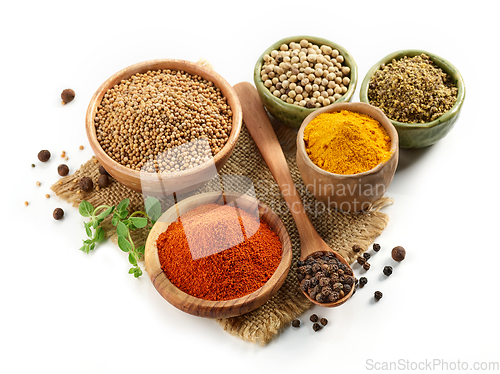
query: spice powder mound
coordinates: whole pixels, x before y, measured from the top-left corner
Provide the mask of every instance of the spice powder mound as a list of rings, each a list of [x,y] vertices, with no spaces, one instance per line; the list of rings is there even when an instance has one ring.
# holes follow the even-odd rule
[[[259,289],[269,280],[280,263],[282,254],[282,246],[278,236],[265,222],[245,211],[227,205],[205,204],[184,214],[176,221],[170,224],[167,230],[158,236],[157,243],[158,253],[161,266],[167,277],[177,288],[195,297],[216,301],[235,299],[249,294]]]

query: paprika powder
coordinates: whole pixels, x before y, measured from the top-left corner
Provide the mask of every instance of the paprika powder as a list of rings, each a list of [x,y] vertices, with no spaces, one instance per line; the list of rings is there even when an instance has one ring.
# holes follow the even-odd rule
[[[170,224],[166,231],[159,235],[157,242],[158,253],[161,266],[168,279],[178,288],[189,295],[207,300],[219,301],[235,299],[249,294],[261,288],[271,277],[281,262],[282,246],[278,236],[265,222],[245,211],[228,205],[206,204],[189,211]]]

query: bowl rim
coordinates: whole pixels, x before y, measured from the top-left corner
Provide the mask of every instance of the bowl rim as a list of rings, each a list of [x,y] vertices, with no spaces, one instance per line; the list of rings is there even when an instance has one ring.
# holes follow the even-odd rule
[[[253,299],[258,299],[260,294],[268,292],[270,296],[259,305],[252,309],[244,311],[238,314],[232,313],[227,315],[227,317],[235,316],[250,312],[267,302],[279,289],[282,285],[287,277],[290,269],[293,255],[293,250],[291,240],[285,225],[279,216],[268,206],[263,203],[255,197],[243,194],[221,191],[215,191],[195,195],[182,200],[165,211],[162,216],[176,209],[178,215],[181,207],[197,199],[201,205],[217,201],[222,197],[225,202],[227,197],[234,198],[243,198],[248,200],[252,204],[258,203],[259,219],[264,213],[269,213],[271,219],[275,219],[280,223],[282,228],[280,238],[280,233],[272,229],[278,236],[282,245],[282,256],[279,264],[271,276],[265,284],[251,293],[235,299],[225,300],[207,300],[193,296],[181,290],[170,281],[163,270],[159,261],[158,250],[156,242],[160,234],[166,231],[172,222],[162,222],[160,218],[155,225],[160,224],[159,228],[153,232],[153,228],[147,238],[145,255],[146,270],[152,282],[159,293],[163,297],[170,303],[177,308],[187,313],[191,312],[180,308],[165,297],[159,291],[156,287],[156,280],[160,277],[159,283],[167,282],[168,287],[174,287],[186,302],[200,304],[204,308],[226,312],[233,309],[239,309],[249,301]],[[147,268],[150,261],[154,262],[154,268]],[[152,254],[153,258],[148,260],[146,256],[151,256]],[[206,317],[206,314],[197,314]],[[239,209],[245,209],[238,206]],[[155,268],[159,266],[159,270]],[[273,280],[273,284],[269,283]]]
[[[408,129],[431,128],[447,121],[458,114],[465,99],[465,84],[462,76],[457,68],[447,60],[433,53],[418,49],[404,49],[390,53],[381,59],[369,69],[364,78],[360,87],[360,101],[369,104],[368,93],[368,85],[375,72],[380,69],[381,64],[385,64],[390,63],[393,59],[398,60],[405,56],[412,57],[422,54],[426,54],[440,69],[445,70],[445,74],[452,75],[448,72],[452,72],[454,78],[456,78],[456,83],[458,90],[456,103],[448,111],[433,121],[424,123],[405,123],[389,119],[393,124],[394,126]]]
[[[274,43],[261,54],[254,66],[254,82],[258,90],[267,98],[274,101],[279,100],[281,106],[282,105],[289,110],[294,110],[298,108],[307,113],[311,113],[322,108],[308,108],[299,106],[285,102],[271,94],[268,88],[264,86],[261,77],[260,72],[262,68],[264,55],[268,54],[282,44],[287,44],[305,39],[315,44],[319,45],[323,44],[334,48],[338,50],[345,60],[349,62],[350,71],[350,83],[348,89],[345,94],[341,96],[338,100],[331,104],[344,102],[348,102],[354,94],[356,89],[358,77],[358,72],[357,65],[351,53],[339,44],[320,37],[304,35],[298,35],[284,38]]]
[[[94,121],[95,114],[99,107],[103,97],[106,92],[121,81],[127,79],[140,72],[146,72],[150,70],[181,70],[193,75],[199,75],[206,80],[211,82],[222,91],[222,88],[232,94],[232,99],[236,105],[231,105],[232,117],[232,129],[227,141],[219,153],[209,160],[192,168],[180,171],[166,173],[164,172],[155,174],[165,178],[186,177],[208,168],[213,164],[217,164],[225,155],[224,150],[230,149],[237,142],[242,124],[242,111],[240,101],[233,87],[221,76],[212,69],[200,62],[195,63],[190,61],[179,59],[155,59],[144,61],[130,65],[120,70],[112,75],[101,84],[92,97],[87,108],[85,120],[86,133],[90,144],[94,152],[99,154],[99,156],[115,166],[119,173],[131,175],[140,180],[141,171],[134,170],[118,163],[105,152],[97,139]],[[177,68],[149,68],[158,65],[165,65],[179,64],[186,67],[187,70]],[[188,70],[195,71],[199,70],[203,74],[193,73]]]
[[[397,157],[399,149],[399,136],[395,127],[382,110],[369,104],[362,102],[344,102],[332,104],[326,107],[320,108],[306,117],[298,131],[296,142],[297,151],[304,155],[303,159],[306,165],[322,175],[329,177],[335,177],[340,180],[345,179],[358,178],[377,173],[389,163],[395,157]],[[339,174],[330,172],[323,169],[316,165],[309,157],[305,149],[305,143],[303,139],[305,129],[312,119],[323,113],[328,113],[337,112],[343,110],[347,110],[358,113],[368,115],[364,112],[357,108],[368,108],[378,113],[381,119],[375,119],[384,127],[391,139],[391,156],[385,161],[378,164],[373,168],[367,171],[355,174]]]

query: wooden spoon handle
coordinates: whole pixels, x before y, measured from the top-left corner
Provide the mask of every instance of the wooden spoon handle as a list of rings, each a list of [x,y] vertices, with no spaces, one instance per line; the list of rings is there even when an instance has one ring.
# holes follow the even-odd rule
[[[234,88],[240,100],[243,114],[243,120],[280,189],[296,223],[301,239],[308,237],[311,232],[316,232],[308,217],[292,178],[284,155],[279,142],[258,94],[253,85],[247,82],[235,84]]]

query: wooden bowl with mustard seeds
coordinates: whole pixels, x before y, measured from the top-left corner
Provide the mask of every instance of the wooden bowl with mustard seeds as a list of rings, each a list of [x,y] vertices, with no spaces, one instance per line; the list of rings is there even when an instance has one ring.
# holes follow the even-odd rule
[[[320,109],[309,115],[304,121],[298,132],[297,141],[297,165],[305,185],[309,191],[321,202],[330,207],[350,212],[366,211],[379,199],[384,195],[394,176],[398,161],[398,154],[399,144],[397,131],[387,117],[380,109],[365,103],[336,103]],[[353,159],[359,160],[361,165],[365,165],[363,157],[374,154],[372,150],[368,153],[363,142],[358,144],[362,134],[356,134],[352,138],[359,149],[352,154],[338,155],[329,158],[325,155],[322,167],[314,163],[311,159],[306,148],[305,133],[307,127],[315,118],[324,114],[342,113],[344,110],[359,115],[360,119],[355,120],[359,123],[358,131],[375,131],[366,124],[366,118],[372,122],[378,122],[383,128],[390,139],[386,144],[390,148],[386,158],[382,158],[380,163],[368,163],[369,170],[348,174],[335,173],[323,169],[338,170],[333,167],[351,163]],[[331,138],[338,144],[346,143],[351,130],[347,127],[339,132],[336,138]],[[334,129],[326,121],[323,130],[325,138],[332,135]],[[341,169],[342,173],[347,172],[354,169]],[[321,134],[316,138],[323,141]],[[336,150],[336,145],[332,143],[331,145]],[[315,157],[320,153],[317,149]]]
[[[249,196],[232,193],[209,192],[184,199],[174,206],[166,211],[153,227],[147,239],[145,253],[145,265],[148,275],[157,291],[171,304],[182,311],[196,316],[212,318],[221,318],[237,316],[251,311],[261,306],[273,296],[284,283],[291,265],[292,251],[291,242],[285,226],[278,216],[268,207]],[[266,223],[273,232],[277,234],[282,250],[279,264],[265,284],[253,292],[234,299],[214,301],[192,296],[174,285],[168,278],[162,268],[159,253],[158,240],[180,216],[206,204],[217,204],[221,206],[233,205],[246,212],[257,213],[262,221]],[[229,251],[222,251],[223,255]],[[186,221],[182,221],[184,225]]]
[[[230,156],[236,144],[242,123],[241,105],[233,89],[219,74],[202,64],[176,59],[159,59],[134,64],[114,74],[101,85],[90,100],[86,115],[86,132],[91,146],[99,162],[116,180],[134,191],[143,192],[149,195],[161,196],[175,192],[184,193],[199,187],[221,169]],[[174,162],[171,154],[175,154]]]
[[[285,38],[276,42],[266,49],[256,62],[254,69],[254,83],[265,107],[270,114],[288,127],[299,128],[306,117],[320,107],[337,102],[349,102],[352,98],[356,88],[358,77],[357,66],[352,55],[343,47],[329,40],[313,36],[302,35]],[[304,40],[308,41],[314,48],[306,46]]]
[[[419,148],[431,145],[443,138],[449,133],[458,119],[465,96],[465,86],[463,78],[457,68],[448,61],[432,53],[421,50],[406,49],[394,52],[386,56],[371,67],[363,80],[360,90],[360,101],[374,105],[381,104],[388,117],[398,132],[401,148]],[[390,70],[392,65],[403,63],[414,71],[409,73],[412,78],[407,82],[413,86],[409,90],[405,90],[404,76],[400,77],[402,83],[392,90],[393,98],[385,94],[390,91],[384,89],[384,84],[391,82],[380,79],[376,82],[372,80],[376,75]],[[423,54],[429,58],[433,64],[424,64],[426,57],[410,66],[404,59],[414,58]],[[453,104],[446,103],[447,97],[452,91],[453,98],[457,97]],[[402,104],[392,106],[394,99],[398,100]],[[433,69],[423,69],[427,66],[433,66]],[[392,115],[386,111],[394,111]],[[412,93],[405,96],[411,89]],[[405,115],[409,118],[410,122],[406,120]],[[440,92],[435,91],[437,86]]]

